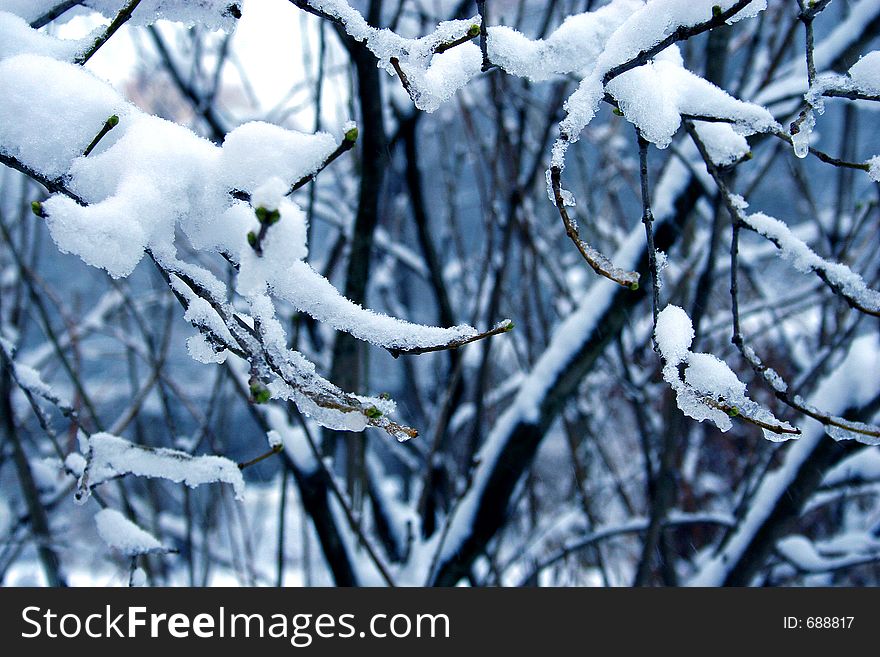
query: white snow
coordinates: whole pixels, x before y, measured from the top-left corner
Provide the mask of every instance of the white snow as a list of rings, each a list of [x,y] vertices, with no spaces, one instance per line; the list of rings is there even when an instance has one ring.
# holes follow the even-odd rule
[[[746,387],[725,362],[711,354],[689,351],[694,337],[693,323],[682,308],[668,304],[658,315],[655,331],[655,340],[664,360],[662,374],[664,379],[676,393],[676,401],[679,408],[685,415],[699,421],[710,420],[724,433],[733,427],[727,409],[764,423],[787,429],[794,429],[787,423],[781,422],[747,396]],[[763,428],[764,437],[774,442],[792,438],[794,434],[779,433]],[[686,365],[683,380],[679,370],[680,365]]]
[[[15,12],[9,13],[3,10],[4,6],[0,3],[0,60],[21,54],[39,54],[48,55],[61,60],[71,60],[84,49],[90,41],[89,36],[82,39],[68,40],[60,39],[41,31],[32,29],[26,21]]]
[[[608,4],[593,11],[570,16],[546,39],[531,40],[515,29],[505,26],[489,26],[487,48],[490,60],[511,74],[539,81],[563,74],[588,71],[601,53],[607,39],[632,13],[644,6],[643,0],[614,0]]]
[[[873,157],[868,160],[869,170],[868,172],[871,179],[875,182],[880,182],[880,155],[878,155]]]
[[[153,448],[135,444],[107,433],[96,433],[88,439],[87,467],[80,480],[80,498],[87,496],[88,487],[99,484],[109,479],[126,474],[154,478],[160,478],[194,487],[207,483],[224,482],[232,485],[236,499],[242,499],[244,492],[244,480],[236,463],[220,456],[193,456],[181,451],[164,448]]]
[[[234,29],[236,21],[228,11],[230,4],[242,4],[231,0],[141,0],[129,20],[131,26],[148,25],[160,20],[179,22],[188,25],[201,25],[211,30],[218,30],[230,31]],[[108,18],[114,18],[124,6],[128,4],[130,0],[85,0],[85,5],[101,13]]]
[[[277,430],[269,430],[267,433],[267,438],[269,445],[273,450],[282,446],[283,446],[283,440],[280,434]]]
[[[95,514],[95,520],[100,538],[111,548],[119,551],[128,556],[135,556],[163,550],[161,542],[152,535],[139,527],[118,511],[110,508],[105,508]]]
[[[867,94],[880,95],[880,51],[874,50],[864,55],[849,69],[848,73],[851,80],[855,87]]]
[[[810,249],[808,245],[796,237],[785,223],[762,212],[749,215],[743,214],[744,221],[760,234],[771,240],[780,250],[781,257],[791,262],[795,269],[803,273],[813,271],[823,273],[832,284],[840,288],[844,294],[869,310],[880,312],[880,293],[868,287],[863,278],[844,264],[823,259]]]
[[[19,55],[0,61],[0,88],[16,92],[0,94],[0,150],[49,178],[57,178],[68,171],[73,160],[82,154],[110,116],[116,114],[124,121],[128,108],[122,98],[108,85],[80,67],[41,55]],[[113,132],[105,138],[111,140]]]
[[[731,132],[736,135],[764,132],[779,126],[770,113],[762,107],[737,100],[718,87],[685,69],[677,46],[672,45],[656,57],[653,61],[618,76],[605,87],[617,101],[624,116],[638,128],[645,139],[660,148],[666,148],[681,125],[681,115],[702,116],[728,120],[735,125],[738,133],[729,128],[723,134],[724,142],[729,141]],[[711,138],[722,134],[722,128],[708,129],[702,131]],[[715,150],[722,150],[726,146],[714,146]]]
[[[784,454],[781,464],[763,478],[736,530],[717,552],[708,557],[689,581],[688,586],[719,586],[734,567],[799,472],[804,463],[825,437],[825,428],[818,422],[807,418],[803,435]],[[849,408],[866,404],[880,389],[880,379],[876,378],[878,355],[877,335],[868,334],[853,340],[845,358],[829,375],[823,378],[809,399],[809,403],[834,414],[839,414]]]
[[[655,331],[655,339],[662,355],[668,364],[677,365],[687,358],[695,335],[692,323],[689,317],[682,308],[669,304],[658,315]]]

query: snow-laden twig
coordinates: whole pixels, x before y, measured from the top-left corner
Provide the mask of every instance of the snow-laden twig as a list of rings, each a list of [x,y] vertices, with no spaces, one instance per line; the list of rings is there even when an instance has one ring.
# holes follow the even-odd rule
[[[694,337],[693,324],[683,309],[669,304],[659,314],[654,335],[659,352],[664,362],[662,372],[664,380],[675,390],[678,407],[688,416],[699,421],[710,420],[722,431],[728,431],[732,426],[731,418],[739,418],[762,429],[766,439],[776,442],[799,435],[801,430],[777,419],[768,411],[746,396],[746,385],[740,381],[727,364],[711,354],[691,352],[690,348]]]
[[[223,482],[232,485],[237,500],[243,498],[245,485],[238,464],[225,458],[217,456],[194,456],[182,451],[165,448],[154,448],[136,444],[107,433],[96,433],[87,439],[86,463],[77,487],[76,499],[82,503],[89,497],[92,487],[119,476],[129,474],[151,478],[160,478],[194,487],[208,483]]]
[[[565,228],[566,234],[575,245],[586,262],[596,273],[623,286],[633,290],[638,289],[640,275],[634,271],[629,271],[614,265],[612,261],[581,238],[576,224],[571,218],[565,206],[571,203],[567,199],[561,185],[561,169],[557,167],[552,167],[549,172],[552,190],[557,208]]]

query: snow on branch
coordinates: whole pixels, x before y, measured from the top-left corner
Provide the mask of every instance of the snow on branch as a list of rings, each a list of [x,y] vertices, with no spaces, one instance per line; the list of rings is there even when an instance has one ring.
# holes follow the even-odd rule
[[[817,422],[806,425],[804,435],[783,453],[779,465],[762,476],[736,527],[726,538],[725,542],[698,563],[698,569],[687,583],[688,586],[721,586],[737,570],[753,545],[761,539],[769,523],[778,522],[773,513],[778,504],[790,495],[802,469],[808,464],[824,438],[826,429]],[[809,404],[828,408],[833,413],[843,413],[850,409],[865,408],[880,391],[876,374],[878,363],[876,334],[867,334],[853,340],[843,361],[829,373],[822,377],[808,401]]]
[[[771,241],[778,248],[782,258],[789,261],[799,271],[805,273],[814,272],[836,293],[844,297],[848,304],[854,308],[870,315],[880,316],[880,292],[869,288],[861,276],[842,263],[829,261],[819,256],[806,244],[795,236],[784,222],[762,213],[749,214],[739,213],[744,225]]]
[[[578,87],[565,103],[566,116],[560,124],[560,137],[554,146],[551,167],[564,168],[565,154],[570,144],[578,140],[580,134],[593,118],[605,93],[605,88],[612,80],[644,64],[678,41],[687,39],[726,23],[755,15],[766,7],[766,2],[759,0],[724,0],[720,3],[713,0],[659,0],[643,5],[612,30],[604,46]]]
[[[248,122],[229,133],[219,147],[185,128],[142,112],[81,67],[42,55],[22,54],[0,60],[0,84],[18,92],[0,97],[0,115],[17,117],[0,123],[0,154],[6,163],[44,183],[55,194],[34,208],[44,218],[57,247],[116,277],[129,276],[146,253],[160,270],[185,308],[185,318],[202,333],[188,342],[193,357],[203,362],[221,362],[227,350],[249,361],[263,387],[253,396],[262,398],[271,383],[278,395],[303,405],[301,409],[328,426],[356,430],[375,425],[404,440],[417,432],[386,419],[392,408],[380,400],[349,395],[317,376],[311,364],[272,335],[270,356],[265,335],[231,308],[227,286],[203,267],[187,263],[178,256],[177,238],[180,231],[195,250],[225,256],[237,269],[235,291],[251,305],[258,305],[263,328],[274,319],[274,307],[265,295],[270,293],[336,328],[396,353],[417,353],[454,348],[504,331],[498,328],[482,333],[467,325],[446,328],[422,326],[367,310],[347,299],[303,260],[307,255],[305,214],[288,195],[355,144],[356,128],[347,124],[341,141],[326,133],[307,135],[262,122]]]
[[[880,101],[880,51],[875,50],[864,55],[848,71],[847,75],[840,75],[829,73],[818,76],[806,95],[808,102],[819,107],[819,97],[837,97],[858,100]]]
[[[769,385],[778,399],[795,410],[822,423],[827,434],[837,440],[855,440],[869,445],[880,444],[880,427],[866,423],[847,419],[821,410],[806,401],[799,395],[791,395],[788,385],[776,371],[764,364],[751,346],[747,345],[741,340],[734,341],[740,352],[756,373],[760,375]]]
[[[727,364],[711,354],[690,351],[694,335],[692,322],[684,310],[677,306],[669,305],[658,314],[655,336],[656,343],[664,362],[662,373],[664,380],[675,390],[677,405],[684,414],[699,421],[710,420],[724,433],[732,427],[731,418],[738,417],[761,428],[766,439],[776,442],[801,434],[800,430],[777,418],[746,396],[746,384],[741,382]]]
[[[240,469],[234,461],[218,456],[193,456],[185,452],[166,448],[155,448],[139,445],[110,434],[101,432],[94,434],[87,439],[86,464],[78,483],[76,499],[82,503],[89,497],[91,488],[111,479],[128,474],[151,478],[160,478],[194,487],[209,483],[223,482],[232,485],[236,499],[243,499],[245,485]]]
[[[70,401],[64,397],[43,380],[39,372],[35,369],[14,359],[14,350],[11,344],[4,338],[0,337],[0,351],[6,363],[8,363],[13,380],[26,394],[41,398],[55,406],[66,416],[75,417],[76,412]]]
[[[570,194],[561,188],[561,169],[557,167],[552,167],[549,172],[554,201],[564,225],[566,234],[576,246],[584,259],[596,273],[623,286],[634,290],[638,289],[640,275],[634,271],[629,271],[614,265],[611,260],[581,238],[577,225],[571,218],[565,205],[571,205]]]
[[[130,520],[117,510],[105,508],[95,514],[95,520],[99,537],[111,548],[117,550],[126,556],[131,557],[156,553],[166,553],[172,551],[163,546],[159,540]]]
[[[380,29],[370,25],[363,15],[344,0],[290,0],[294,5],[308,12],[337,24],[353,39],[364,43],[379,61],[379,65],[389,73],[397,76],[417,107],[425,112],[433,112],[482,71],[482,56],[480,48],[469,41],[480,34],[480,19],[442,21],[431,34],[417,39],[405,38],[388,29]]]

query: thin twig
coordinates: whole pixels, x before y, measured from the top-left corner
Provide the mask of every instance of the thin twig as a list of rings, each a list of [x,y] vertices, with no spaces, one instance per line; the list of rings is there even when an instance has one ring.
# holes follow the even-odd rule
[[[598,274],[632,290],[638,289],[640,275],[636,272],[624,270],[614,266],[609,259],[581,238],[577,227],[570,217],[566,209],[561,184],[561,169],[555,166],[550,168],[551,176],[551,184],[557,208],[563,222],[567,235],[576,246],[583,257],[593,270]]]
[[[482,61],[481,70],[485,72],[493,68],[488,55],[488,33],[487,28],[488,18],[486,0],[477,0],[477,5],[480,16],[480,47],[482,55]]]
[[[84,157],[89,155],[103,138],[108,133],[119,123],[119,116],[114,114],[109,117],[104,123],[101,129],[83,152]]]
[[[493,328],[489,330],[470,337],[454,340],[446,344],[427,347],[417,347],[404,349],[388,348],[389,353],[395,358],[401,355],[415,355],[455,349],[465,345],[497,335],[513,331],[514,325],[511,320],[507,319],[501,322]]]
[[[660,285],[653,231],[653,215],[651,205],[648,172],[648,163],[647,158],[648,142],[643,137],[637,127],[636,129],[639,149],[641,192],[643,208],[642,222],[645,226],[648,254],[648,261],[652,290],[652,309],[653,325],[656,330],[660,301],[659,297]]]
[[[140,2],[140,0],[131,0],[117,15],[102,34],[98,36],[90,47],[72,60],[76,64],[83,65],[111,38],[122,25],[130,19],[133,12]]]

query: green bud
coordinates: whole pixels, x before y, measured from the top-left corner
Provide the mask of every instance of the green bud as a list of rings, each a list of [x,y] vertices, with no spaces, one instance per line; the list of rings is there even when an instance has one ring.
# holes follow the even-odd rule
[[[736,406],[732,407],[728,410],[728,415],[731,417],[735,417],[739,415],[739,410]]]
[[[383,413],[379,409],[374,406],[372,406],[366,409],[365,414],[369,418],[374,419],[382,417]]]
[[[480,24],[473,24],[468,30],[467,35],[472,38],[480,34],[481,28]]]
[[[260,223],[265,223],[269,212],[265,207],[260,206],[255,209],[255,214]]]
[[[31,204],[31,209],[34,214],[39,217],[43,218],[45,215],[41,202],[37,201],[33,201]]]
[[[279,210],[273,210],[268,213],[266,220],[266,223],[271,226],[280,221],[281,216]]]
[[[119,119],[118,115],[113,114],[115,115],[111,115],[107,120],[106,123],[110,128],[114,127],[119,124]]]
[[[508,321],[508,322],[504,329],[506,333],[507,332],[514,330],[515,326],[514,322],[512,321]]]
[[[714,18],[716,18],[722,14],[722,10],[720,6],[715,4],[712,8],[712,14]]]
[[[270,398],[270,392],[266,387],[259,383],[252,383],[250,387],[251,396],[255,404],[263,404],[268,402]]]
[[[257,244],[257,234],[253,231],[249,231],[247,234],[247,240],[249,245],[253,248],[255,248]]]
[[[624,116],[624,114],[619,108],[615,107],[612,110],[613,114],[620,117]]]
[[[345,141],[351,142],[353,143],[357,141],[359,134],[359,130],[356,126],[345,132],[344,137]]]
[[[750,160],[754,158],[752,151],[748,151],[744,156],[745,161],[746,160]]]
[[[391,400],[391,394],[387,392],[383,392],[379,394],[379,398],[383,400]]]
[[[638,282],[634,282],[629,285],[629,289],[632,291],[637,291],[639,288],[639,284]]]

